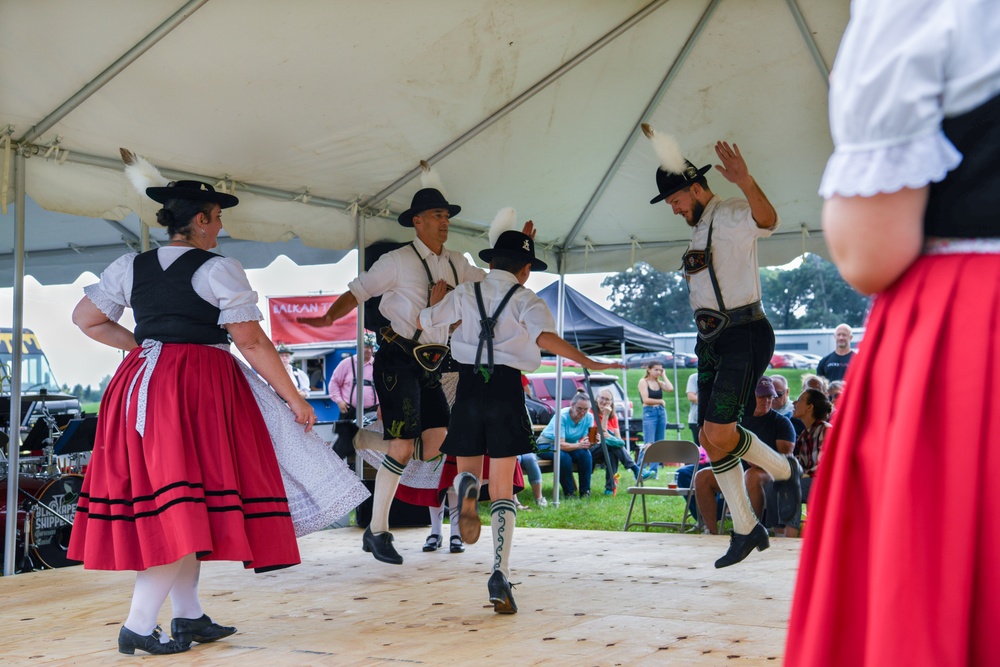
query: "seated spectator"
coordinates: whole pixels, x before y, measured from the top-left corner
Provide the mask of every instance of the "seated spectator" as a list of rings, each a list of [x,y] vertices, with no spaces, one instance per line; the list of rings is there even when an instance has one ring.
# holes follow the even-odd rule
[[[828,394],[828,383],[825,378],[814,374],[804,374],[801,378],[803,391],[805,389],[815,389],[822,392],[824,394]]]
[[[595,426],[595,420],[590,411],[591,405],[589,397],[584,393],[578,392],[571,400],[570,406],[560,410],[559,415],[561,438],[558,449],[555,445],[555,425],[557,421],[554,417],[541,433],[537,440],[537,458],[544,460],[553,460],[557,450],[560,457],[560,484],[564,495],[568,498],[576,496],[577,491],[573,476],[573,464],[576,463],[579,471],[579,497],[589,497],[593,463],[590,450],[589,429]]]
[[[830,382],[828,389],[828,396],[833,407],[836,408],[838,399],[844,390],[845,382],[841,380]]]
[[[772,401],[777,396],[772,380],[765,376],[759,380],[755,391],[756,403],[753,413],[744,415],[740,423],[773,449],[784,455],[792,455],[794,447],[794,430],[789,420],[772,409]],[[708,532],[718,533],[718,495],[721,491],[712,468],[706,467],[697,473],[695,491],[698,507]],[[768,473],[758,467],[743,463],[746,467],[744,476],[752,507],[759,518],[764,519],[766,485],[774,482]],[[765,522],[775,524],[776,520]]]
[[[527,453],[518,456],[518,460],[521,466],[522,470],[530,485],[536,505],[543,507],[547,506],[547,501],[542,492],[542,473],[538,464],[536,454],[532,453]]]
[[[606,387],[599,390],[597,397],[600,427],[611,462],[605,464],[606,476],[605,495],[613,495],[615,488],[615,482],[614,477],[618,470],[620,464],[632,472],[634,477],[638,481],[640,473],[638,465],[631,457],[625,442],[621,437],[617,417],[614,411],[614,398],[611,390]],[[603,450],[599,442],[591,444],[591,453],[594,464],[604,462]],[[642,479],[648,479],[654,475],[653,470],[647,470]]]
[[[794,453],[802,469],[801,486],[803,503],[807,503],[809,493],[818,465],[824,440],[830,425],[828,421],[832,410],[832,404],[824,393],[814,389],[805,389],[794,403],[794,415],[803,421],[806,427],[796,440]],[[789,537],[796,537],[800,534],[801,518],[800,510],[784,529],[784,534]]]

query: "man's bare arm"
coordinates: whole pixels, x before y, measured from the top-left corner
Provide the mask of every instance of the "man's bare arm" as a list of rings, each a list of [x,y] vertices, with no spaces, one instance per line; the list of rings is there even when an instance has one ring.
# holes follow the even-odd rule
[[[358,301],[351,291],[341,294],[322,317],[297,317],[296,322],[315,327],[324,327],[329,326],[358,307]]]

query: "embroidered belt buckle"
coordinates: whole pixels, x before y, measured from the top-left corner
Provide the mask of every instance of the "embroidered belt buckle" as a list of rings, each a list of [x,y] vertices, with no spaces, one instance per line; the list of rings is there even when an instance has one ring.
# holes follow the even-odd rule
[[[700,272],[708,267],[708,253],[704,250],[690,250],[683,255],[682,259],[685,272],[688,276]]]
[[[706,341],[710,341],[714,339],[722,333],[730,323],[730,318],[726,313],[711,309],[699,309],[695,311],[695,320],[699,338]]]

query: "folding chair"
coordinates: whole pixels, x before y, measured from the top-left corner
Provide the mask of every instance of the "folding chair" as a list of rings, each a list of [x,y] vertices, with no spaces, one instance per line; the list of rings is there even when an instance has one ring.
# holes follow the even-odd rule
[[[651,463],[671,464],[676,463],[698,465],[700,453],[698,447],[693,442],[677,440],[660,440],[652,443],[643,449],[639,460],[640,474],[636,486],[629,486],[627,491],[632,497],[629,510],[623,530],[627,531],[632,526],[644,526],[648,532],[648,527],[674,527],[683,532],[689,528],[687,521],[692,520],[691,528],[697,529],[698,523],[689,513],[689,504],[694,492],[694,475],[689,488],[668,488],[645,485],[642,479],[642,473],[645,466]],[[646,503],[646,496],[675,496],[684,498],[684,510],[681,522],[667,522],[649,521]],[[638,497],[642,497],[643,522],[632,522],[631,517]]]

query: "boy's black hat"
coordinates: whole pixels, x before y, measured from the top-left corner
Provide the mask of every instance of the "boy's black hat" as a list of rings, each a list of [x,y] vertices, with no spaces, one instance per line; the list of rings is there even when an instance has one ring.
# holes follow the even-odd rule
[[[544,271],[548,265],[535,257],[535,248],[534,239],[520,231],[509,230],[502,233],[498,238],[493,248],[480,251],[479,256],[483,261],[490,262],[495,257],[508,257],[518,260],[523,260],[531,265],[532,271]]]

